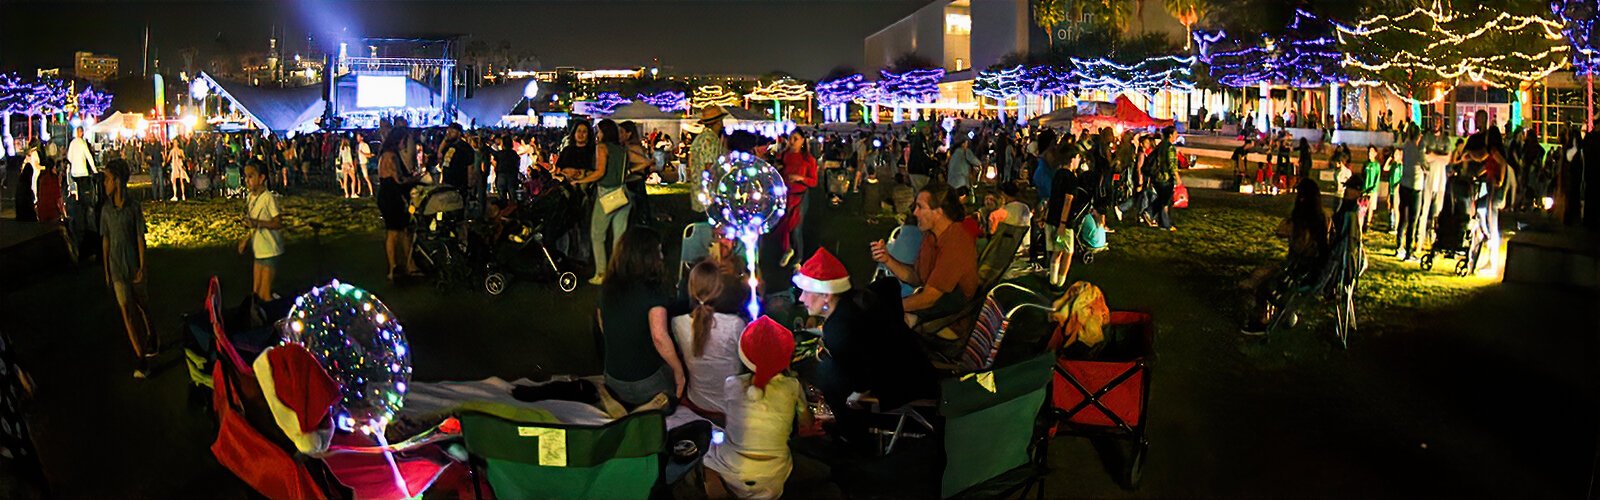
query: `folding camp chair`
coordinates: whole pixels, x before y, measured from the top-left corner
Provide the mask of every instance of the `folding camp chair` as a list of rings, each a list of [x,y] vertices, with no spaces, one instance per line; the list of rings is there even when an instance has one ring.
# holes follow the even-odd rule
[[[219,283],[214,276],[210,281],[206,304],[219,353],[213,373],[214,381],[213,404],[219,419],[218,436],[211,449],[218,462],[264,496],[277,499],[319,499],[327,497],[329,481],[320,464],[297,453],[294,445],[275,422],[252,368],[242,360],[222,326]]]
[[[709,249],[715,237],[715,228],[708,222],[701,222],[687,224],[684,228],[680,250],[678,281],[682,283],[687,273],[696,261],[709,256]]]
[[[602,425],[579,425],[559,423],[550,413],[539,410],[493,403],[468,403],[459,417],[468,451],[483,468],[494,497],[504,499],[537,498],[541,499],[590,498],[620,499],[649,497],[662,476],[666,434],[664,414],[658,410],[639,411]]]
[[[1015,304],[1004,308],[996,298],[996,293],[1003,290],[1019,290],[1031,296],[1037,296],[1023,287],[1009,283],[1003,283],[992,288],[986,297],[971,330],[966,336],[966,346],[952,357],[939,353],[931,353],[930,360],[935,369],[953,375],[973,373],[989,370],[993,368],[1012,317],[1021,311],[1029,309],[1050,311],[1048,306],[1030,303]],[[919,410],[930,410],[936,408],[937,402],[930,400],[916,400],[900,407],[886,410],[870,395],[862,395],[853,399],[855,405],[867,408],[873,413],[894,416],[897,423],[894,430],[878,429],[877,433],[880,437],[880,451],[884,454],[891,453],[900,438],[905,436],[908,422],[915,423],[931,433],[934,427]],[[887,443],[883,442],[883,436],[887,436]]]
[[[1043,480],[1047,441],[1047,431],[1040,418],[1049,390],[1054,354],[1044,353],[1013,365],[947,379],[941,382],[940,414],[945,418],[944,437],[946,464],[941,482],[941,497],[1003,498],[1019,492],[1024,496],[1036,486],[1039,498],[1044,497]]]
[[[1122,477],[1118,478],[1126,489],[1137,488],[1149,443],[1145,434],[1154,339],[1154,325],[1148,313],[1113,311],[1105,330],[1105,344],[1090,361],[1068,352],[1059,353],[1054,368],[1056,382],[1053,388],[1051,418],[1056,432],[1089,437],[1107,437],[1127,441],[1131,449],[1123,463]]]

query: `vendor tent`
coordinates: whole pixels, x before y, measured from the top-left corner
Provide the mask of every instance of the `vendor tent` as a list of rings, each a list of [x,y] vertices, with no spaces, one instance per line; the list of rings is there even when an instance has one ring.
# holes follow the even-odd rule
[[[1126,128],[1143,128],[1172,126],[1174,121],[1153,118],[1124,96],[1118,96],[1113,106],[1107,106],[1103,103],[1095,103],[1093,114],[1085,113],[1081,103],[1078,115],[1072,122],[1076,125],[1101,126],[1120,126]],[[1106,114],[1109,107],[1111,114]]]
[[[136,130],[138,121],[144,118],[142,115],[134,113],[126,113],[119,111],[95,123],[87,129],[90,134],[103,135],[109,135],[116,134],[123,130]]]
[[[617,108],[609,118],[617,122],[630,121],[637,123],[640,128],[640,133],[647,135],[652,132],[664,132],[676,138],[683,130],[682,125],[684,118],[679,114],[663,112],[655,106],[642,102],[634,102]]]

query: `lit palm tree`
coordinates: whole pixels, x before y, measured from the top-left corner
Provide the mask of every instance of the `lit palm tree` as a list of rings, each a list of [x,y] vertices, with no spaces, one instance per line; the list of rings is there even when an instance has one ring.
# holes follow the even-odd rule
[[[1189,49],[1192,43],[1192,27],[1203,18],[1209,10],[1210,4],[1209,0],[1164,0],[1167,10],[1186,28],[1184,50]]]
[[[1054,36],[1052,30],[1068,20],[1067,0],[1032,0],[1032,7],[1036,26],[1043,29],[1051,46],[1053,46]]]

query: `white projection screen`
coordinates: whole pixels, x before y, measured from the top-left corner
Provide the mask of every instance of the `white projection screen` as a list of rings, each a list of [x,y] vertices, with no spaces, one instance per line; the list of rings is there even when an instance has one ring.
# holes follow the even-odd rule
[[[406,106],[406,76],[357,75],[357,91],[356,108],[394,108]]]

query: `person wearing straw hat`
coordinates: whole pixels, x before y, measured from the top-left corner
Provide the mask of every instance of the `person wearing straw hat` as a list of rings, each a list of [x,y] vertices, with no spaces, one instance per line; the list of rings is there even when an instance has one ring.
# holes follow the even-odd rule
[[[767,316],[762,316],[746,327],[739,340],[739,359],[752,372],[726,377],[724,388],[727,407],[725,440],[714,441],[705,458],[707,495],[712,498],[722,498],[731,495],[738,498],[778,498],[782,496],[784,484],[793,469],[793,460],[787,443],[797,418],[803,427],[809,425],[811,417],[798,380],[787,373],[796,346],[792,332]]]
[[[705,129],[691,143],[687,160],[688,167],[685,181],[690,182],[695,188],[695,196],[691,196],[691,205],[695,212],[704,213],[706,208],[706,200],[709,194],[700,191],[701,172],[713,169],[719,158],[728,151],[724,143],[723,121],[729,115],[721,106],[709,106],[702,109],[699,123]]]

